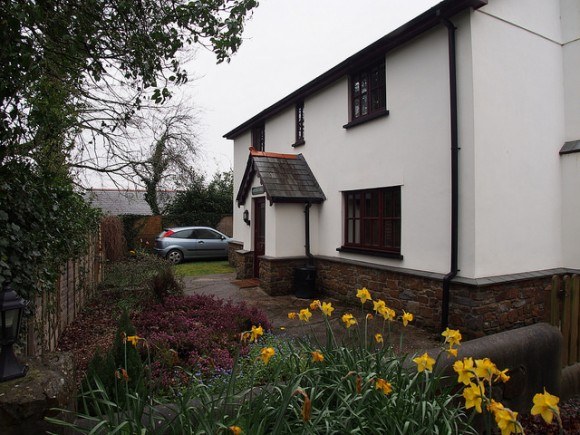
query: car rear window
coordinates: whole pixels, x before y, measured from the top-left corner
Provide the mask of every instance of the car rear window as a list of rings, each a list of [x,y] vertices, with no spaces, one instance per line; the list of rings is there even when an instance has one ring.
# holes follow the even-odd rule
[[[191,228],[186,230],[183,230],[177,231],[167,237],[174,238],[189,238],[192,232]]]

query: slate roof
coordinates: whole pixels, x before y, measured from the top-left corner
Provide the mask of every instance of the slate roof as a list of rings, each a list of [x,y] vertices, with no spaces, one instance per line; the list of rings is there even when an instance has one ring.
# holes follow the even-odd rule
[[[245,172],[236,198],[238,205],[244,203],[252,185],[254,175],[258,176],[270,203],[322,203],[326,198],[302,154],[285,154],[257,151],[251,147]]]
[[[137,215],[148,216],[152,215],[151,209],[144,198],[145,190],[130,190],[108,189],[88,189],[85,193],[85,198],[95,207],[101,209],[106,215]],[[163,208],[175,195],[178,191],[162,191],[158,193],[159,196],[160,208]]]

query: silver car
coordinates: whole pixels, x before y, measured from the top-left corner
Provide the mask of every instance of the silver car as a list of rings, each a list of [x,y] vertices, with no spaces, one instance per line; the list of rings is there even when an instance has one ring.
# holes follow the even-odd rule
[[[154,252],[172,263],[177,264],[184,260],[202,258],[227,258],[229,237],[210,227],[193,226],[191,227],[182,227],[166,229],[156,238]]]

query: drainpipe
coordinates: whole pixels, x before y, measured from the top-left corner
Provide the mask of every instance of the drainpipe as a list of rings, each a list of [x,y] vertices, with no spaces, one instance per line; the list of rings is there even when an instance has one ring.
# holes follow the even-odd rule
[[[450,290],[450,283],[459,271],[458,266],[458,187],[459,180],[458,175],[459,166],[458,157],[459,152],[458,137],[457,85],[456,70],[456,58],[455,35],[456,28],[451,21],[443,17],[442,22],[448,30],[449,71],[450,88],[451,148],[451,252],[450,271],[445,276],[443,280],[442,308],[441,315],[441,329],[444,330],[448,325]]]
[[[312,204],[310,202],[306,202],[304,211],[305,217],[305,245],[306,255],[308,258],[308,266],[313,266],[314,264],[313,256],[310,251],[310,229],[309,218],[310,214],[309,212]]]

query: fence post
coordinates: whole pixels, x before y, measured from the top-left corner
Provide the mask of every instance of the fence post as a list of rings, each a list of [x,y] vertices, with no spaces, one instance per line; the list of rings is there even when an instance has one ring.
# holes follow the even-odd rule
[[[560,323],[559,302],[558,296],[560,289],[561,277],[555,274],[552,278],[552,284],[550,293],[549,306],[549,319],[550,324],[559,328],[561,327]]]
[[[576,275],[573,275],[572,279],[570,305],[571,320],[570,343],[569,365],[572,365],[580,361],[579,342],[579,328],[580,292],[580,276]]]

